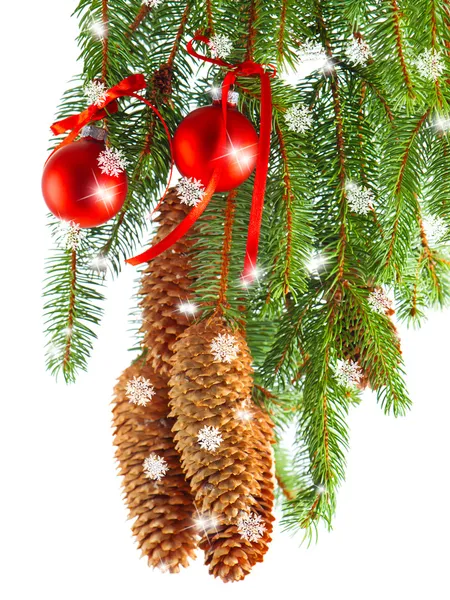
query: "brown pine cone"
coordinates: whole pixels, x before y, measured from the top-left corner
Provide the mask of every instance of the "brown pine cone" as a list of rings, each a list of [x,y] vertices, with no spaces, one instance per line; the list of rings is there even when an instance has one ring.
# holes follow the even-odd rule
[[[149,263],[142,277],[141,293],[142,297],[144,344],[147,348],[145,359],[135,363],[124,372],[115,388],[114,420],[116,453],[124,480],[125,495],[131,517],[137,517],[133,527],[133,532],[150,565],[177,572],[181,566],[187,566],[189,557],[193,557],[198,535],[193,527],[194,507],[188,484],[181,469],[171,430],[175,420],[169,418],[167,381],[169,370],[168,362],[172,354],[171,348],[177,337],[188,325],[187,317],[178,311],[178,303],[188,297],[190,284],[188,251],[192,243],[182,240]],[[173,187],[165,198],[157,218],[159,227],[152,243],[160,242],[187,215],[188,207],[180,203]],[[127,384],[136,377],[149,380],[156,390],[156,395],[144,406],[130,404],[126,392]],[[158,483],[148,478],[143,471],[143,461],[152,454],[163,457],[170,470]]]
[[[143,555],[147,556],[149,565],[172,572],[178,572],[181,566],[186,567],[190,558],[194,558],[197,536],[193,521],[194,507],[189,487],[181,468],[179,458],[174,446],[172,430],[174,420],[168,417],[168,394],[164,379],[155,374],[153,368],[140,359],[123,372],[114,389],[113,425],[115,429],[114,442],[130,518],[135,519],[132,530]],[[148,477],[144,468],[144,461],[149,458],[154,469]],[[147,389],[150,383],[153,388],[154,395]],[[162,469],[158,469],[160,462],[159,457],[163,458]],[[139,401],[147,405],[139,405]]]
[[[230,525],[218,526],[215,531],[209,533],[208,537],[204,536],[199,545],[205,552],[205,564],[209,565],[209,570],[216,577],[220,577],[224,582],[242,580],[251,570],[254,564],[262,561],[267,550],[273,528],[274,515],[273,515],[275,482],[273,470],[273,425],[267,414],[253,404],[253,409],[248,409],[253,414],[250,426],[254,442],[252,450],[259,461],[258,468],[255,472],[255,476],[260,485],[260,493],[255,497],[256,504],[252,513],[261,516],[265,529],[262,537],[257,543],[244,540],[236,525]]]
[[[231,331],[219,317],[190,326],[174,345],[172,376],[170,380],[171,416],[177,417],[174,428],[176,447],[180,454],[182,467],[190,482],[196,508],[203,524],[203,535],[200,544],[206,555],[205,561],[213,575],[221,577],[225,581],[243,580],[255,563],[261,561],[268,548],[273,518],[272,513],[274,484],[272,450],[272,437],[270,421],[249,399],[252,391],[252,375],[251,358],[245,341],[241,334]],[[238,525],[249,516],[261,519],[264,530],[256,533],[254,539],[248,540],[242,536]],[[253,419],[242,419],[242,410],[250,410]]]
[[[191,281],[189,251],[193,243],[185,237],[175,243],[170,249],[150,261],[143,274],[140,292],[143,322],[141,329],[144,335],[143,345],[148,348],[147,361],[161,377],[168,379],[170,371],[170,361],[172,354],[172,348],[177,338],[189,324],[188,317],[179,310],[180,303],[189,299]],[[171,188],[167,194],[159,210],[160,214],[155,220],[160,224],[152,243],[157,244],[180,223],[189,211],[189,207],[179,201],[175,188]]]

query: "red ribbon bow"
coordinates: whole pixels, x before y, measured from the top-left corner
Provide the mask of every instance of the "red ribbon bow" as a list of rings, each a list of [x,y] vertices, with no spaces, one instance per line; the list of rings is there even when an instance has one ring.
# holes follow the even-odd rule
[[[187,45],[188,53],[201,60],[230,69],[224,79],[222,86],[222,113],[223,117],[221,135],[218,147],[223,147],[226,141],[227,109],[227,99],[230,86],[234,84],[238,77],[258,76],[261,81],[261,112],[260,133],[255,177],[244,265],[244,270],[242,276],[244,283],[250,283],[254,278],[257,257],[268,169],[272,120],[272,103],[270,78],[275,75],[275,68],[269,65],[273,69],[270,75],[263,65],[248,60],[235,65],[230,64],[220,59],[214,59],[198,53],[193,49],[193,41],[200,41],[209,45],[210,41],[206,36],[196,35]],[[220,166],[213,173],[201,200],[175,229],[163,240],[136,257],[126,260],[134,266],[150,260],[169,248],[177,241],[184,236],[205,210],[216,188],[220,173]]]
[[[169,178],[169,183],[173,171],[172,146],[170,131],[164,119],[156,107],[151,104],[147,99],[135,93],[139,90],[146,88],[146,82],[143,74],[134,74],[125,78],[106,92],[104,101],[99,104],[92,104],[85,110],[78,114],[70,116],[54,123],[51,127],[52,132],[56,135],[62,134],[69,130],[72,130],[53,151],[54,153],[60,148],[72,142],[77,136],[83,127],[93,121],[97,121],[117,112],[118,108],[117,99],[126,96],[135,98],[146,104],[157,116],[163,125],[167,138],[169,146],[171,158],[171,166]],[[164,194],[166,193],[169,186],[168,184]]]

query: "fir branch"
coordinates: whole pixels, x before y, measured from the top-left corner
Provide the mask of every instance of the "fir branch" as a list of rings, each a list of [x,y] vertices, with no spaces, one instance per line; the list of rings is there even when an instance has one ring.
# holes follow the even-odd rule
[[[208,26],[206,31],[205,34],[206,36],[210,36],[214,35],[214,22],[212,4],[212,0],[206,0],[206,8],[207,22]]]
[[[400,20],[400,11],[397,0],[391,0],[392,19],[394,27],[396,46],[398,57],[400,63],[405,85],[411,99],[415,97],[412,83],[406,63],[405,58]]]
[[[221,258],[220,281],[219,291],[217,301],[216,313],[220,315],[224,313],[229,306],[227,299],[228,280],[229,276],[230,257],[235,208],[235,199],[238,193],[234,190],[228,194],[227,199],[225,214],[224,233],[222,253]]]
[[[285,51],[285,47],[286,39],[285,41],[286,27],[286,19],[289,0],[281,0],[281,9],[279,21],[279,27],[277,45],[277,58],[280,63],[283,62]]]
[[[107,79],[108,69],[108,40],[109,34],[108,11],[108,0],[102,0],[102,24],[103,28],[102,43],[102,64],[101,75],[103,83],[106,83]]]
[[[70,286],[69,303],[67,319],[67,339],[64,354],[62,369],[64,374],[68,373],[71,359],[71,344],[74,322],[74,315],[76,294],[77,272],[77,260],[76,249],[71,249],[70,274]]]
[[[292,247],[293,225],[293,216],[292,212],[293,192],[291,182],[291,177],[285,140],[282,132],[279,126],[277,126],[276,131],[280,148],[284,169],[284,174],[283,178],[284,186],[284,190],[283,199],[286,205],[286,254],[284,264],[284,274],[283,278],[284,282],[283,289],[285,296],[289,293],[290,285],[289,283],[292,260]]]
[[[185,7],[182,16],[177,32],[167,63],[170,69],[172,69],[178,52],[179,52],[181,40],[184,34],[189,15],[190,10],[190,6],[189,1]]]
[[[420,209],[418,205],[418,220],[420,232],[420,238],[423,251],[424,258],[426,261],[431,274],[431,276],[439,298],[442,298],[442,292],[441,285],[436,273],[436,263],[434,259],[433,254],[429,246],[427,236],[424,225]]]
[[[130,38],[133,34],[140,26],[144,20],[148,15],[152,9],[149,5],[142,4],[132,23],[129,26],[129,28],[126,34],[126,38]]]
[[[248,27],[246,49],[245,60],[251,61],[254,60],[255,47],[257,32],[255,24],[257,19],[256,0],[250,0],[249,12],[248,19]]]
[[[334,120],[336,139],[338,166],[338,173],[337,173],[339,188],[339,218],[340,224],[337,263],[337,276],[338,280],[342,280],[344,276],[347,244],[348,240],[347,235],[347,225],[346,221],[347,209],[346,186],[347,177],[346,172],[346,162],[344,132],[342,110],[339,89],[339,82],[336,74],[333,71],[330,75],[330,84],[333,101]],[[333,60],[333,52],[325,21],[323,16],[321,2],[316,0],[315,4],[317,24],[329,59]]]
[[[384,264],[384,270],[389,267],[393,258],[398,235],[399,226],[402,218],[402,209],[404,205],[403,198],[404,180],[408,165],[413,145],[422,127],[429,115],[430,109],[427,109],[425,113],[420,117],[408,137],[405,144],[397,176],[394,184],[393,195],[395,199],[395,215],[389,246],[386,254],[386,258]]]

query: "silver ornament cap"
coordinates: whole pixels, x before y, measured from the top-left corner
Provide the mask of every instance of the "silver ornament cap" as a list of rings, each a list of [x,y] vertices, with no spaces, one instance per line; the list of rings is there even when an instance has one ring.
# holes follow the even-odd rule
[[[84,127],[81,131],[81,138],[90,137],[98,141],[105,141],[107,137],[107,133],[105,129],[100,127],[96,126],[91,124]]]

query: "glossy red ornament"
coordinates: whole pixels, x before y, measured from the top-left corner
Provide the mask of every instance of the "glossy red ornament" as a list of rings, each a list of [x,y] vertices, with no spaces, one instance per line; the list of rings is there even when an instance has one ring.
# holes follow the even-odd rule
[[[64,146],[51,155],[44,168],[42,183],[42,190],[45,201],[50,211],[60,219],[73,222],[83,228],[95,227],[104,223],[117,214],[123,205],[127,194],[127,177],[125,171],[120,172],[117,176],[107,174],[102,171],[98,163],[99,154],[106,149],[104,140],[88,136]]]
[[[229,191],[241,185],[251,174],[255,168],[258,151],[258,136],[251,122],[238,110],[234,104],[228,104],[227,127],[227,140],[225,148],[219,147],[222,118],[222,108],[220,102],[216,102],[212,105],[198,108],[184,118],[174,134],[173,143],[174,160],[178,170],[183,176],[200,180],[206,188],[216,165],[220,165],[223,169],[216,188],[217,192]]]

